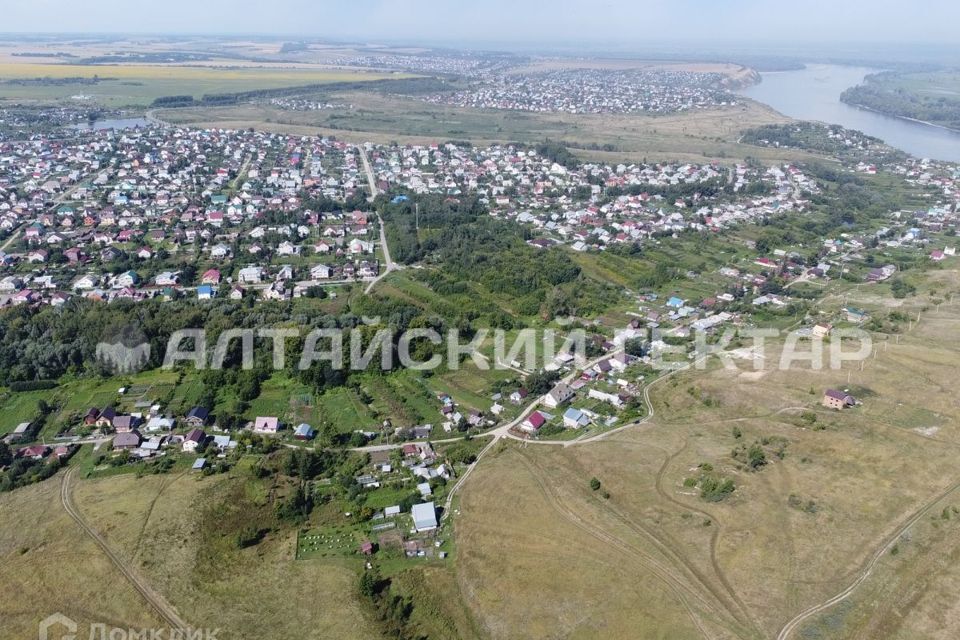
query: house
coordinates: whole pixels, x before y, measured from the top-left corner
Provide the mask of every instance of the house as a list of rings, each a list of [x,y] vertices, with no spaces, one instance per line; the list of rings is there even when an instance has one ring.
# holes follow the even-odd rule
[[[119,415],[114,418],[112,426],[119,433],[128,433],[135,430],[139,423],[139,418],[131,415]]]
[[[849,394],[844,392],[832,389],[827,389],[824,394],[822,401],[822,406],[829,408],[839,410],[849,407],[855,406],[856,402],[855,398]]]
[[[141,435],[136,430],[119,433],[113,438],[113,448],[121,450],[131,450],[139,447],[142,441]]]
[[[264,278],[264,269],[259,266],[250,266],[240,269],[238,276],[238,281],[242,284],[259,284]]]
[[[602,400],[616,407],[622,407],[623,401],[618,394],[609,393],[601,391],[600,390],[591,388],[588,392],[588,397],[594,399]]]
[[[551,408],[555,408],[574,397],[575,393],[573,389],[568,385],[561,382],[556,385],[553,389],[545,395],[543,401],[545,406]]]
[[[216,295],[216,290],[212,286],[208,284],[204,284],[197,287],[197,300],[209,300],[213,299]]]
[[[112,286],[116,288],[133,287],[140,283],[140,276],[134,271],[130,270],[115,277]]]
[[[296,256],[300,254],[301,247],[292,243],[288,241],[285,241],[279,244],[277,251],[277,254],[283,256]]]
[[[180,281],[180,272],[162,272],[155,277],[155,284],[158,286],[171,286],[178,285]]]
[[[315,433],[312,427],[305,423],[301,423],[303,424],[298,425],[294,431],[294,438],[301,440],[309,440],[314,437]]]
[[[310,273],[312,278],[316,280],[327,279],[331,278],[333,274],[333,269],[331,266],[324,264],[318,264],[311,268]]]
[[[50,454],[51,448],[45,445],[34,445],[19,449],[16,453],[16,458],[25,458],[35,460],[41,460]]]
[[[190,453],[195,453],[200,446],[206,441],[207,435],[202,429],[192,429],[186,436],[182,444],[182,451]]]
[[[4,440],[9,443],[19,441],[25,438],[30,427],[31,422],[21,422]]]
[[[276,434],[280,429],[280,424],[277,417],[266,417],[260,416],[255,418],[255,421],[253,427],[253,431],[259,433]]]
[[[413,518],[415,530],[419,533],[436,529],[438,525],[435,506],[433,502],[414,505],[411,510]]]
[[[521,388],[510,394],[510,400],[512,404],[519,405],[525,400],[528,395],[528,390]]]
[[[194,406],[187,414],[185,418],[185,422],[192,427],[200,427],[204,426],[209,418],[209,410],[204,407]]]
[[[100,279],[97,275],[89,274],[80,277],[73,283],[73,288],[79,290],[90,290],[96,288],[100,283]]]
[[[868,312],[852,307],[846,307],[844,311],[849,322],[860,323],[864,322],[869,316]]]
[[[206,458],[199,458],[195,460],[190,470],[196,472],[199,471],[203,471],[207,464]]]
[[[218,285],[221,280],[221,274],[219,270],[214,269],[210,269],[205,271],[201,277],[201,283],[207,285]]]
[[[150,432],[165,431],[170,431],[175,427],[175,419],[161,416],[154,416],[147,421],[144,427],[144,431]]]
[[[424,499],[425,499],[432,495],[432,490],[428,482],[425,482],[417,484],[416,488]]]
[[[535,411],[523,421],[521,425],[522,429],[530,433],[535,433],[546,423],[546,419],[539,411]]]
[[[115,409],[112,407],[107,407],[101,411],[95,422],[95,425],[100,428],[108,428],[113,426],[113,422],[117,415]]]
[[[817,338],[824,338],[829,336],[832,330],[832,325],[828,323],[818,323],[813,327],[812,331],[812,335]]]
[[[574,429],[587,426],[589,423],[589,418],[581,411],[570,406],[565,412],[563,416],[563,422],[565,427]]]

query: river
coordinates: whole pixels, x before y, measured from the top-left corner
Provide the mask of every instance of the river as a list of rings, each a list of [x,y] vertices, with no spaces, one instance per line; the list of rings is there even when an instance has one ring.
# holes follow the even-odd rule
[[[960,162],[960,133],[933,126],[884,115],[845,104],[840,101],[840,94],[846,89],[861,83],[866,75],[876,72],[876,69],[833,65],[808,65],[804,70],[762,73],[762,82],[741,91],[743,95],[763,103],[792,118],[836,124],[874,136],[917,157]]]

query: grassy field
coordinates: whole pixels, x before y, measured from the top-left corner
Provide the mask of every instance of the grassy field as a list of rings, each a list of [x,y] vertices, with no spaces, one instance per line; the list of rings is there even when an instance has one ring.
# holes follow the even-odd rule
[[[842,371],[777,370],[772,348],[762,372],[742,361],[737,372],[715,365],[706,371],[679,374],[653,392],[657,418],[648,425],[618,432],[603,441],[570,448],[508,445],[482,464],[463,491],[458,531],[460,584],[475,614],[492,637],[508,637],[521,624],[531,637],[675,637],[771,638],[796,614],[844,590],[894,536],[897,552],[884,552],[870,579],[846,602],[802,623],[794,638],[880,638],[955,637],[960,619],[953,594],[960,577],[953,559],[960,551],[956,530],[960,496],[958,474],[951,472],[960,450],[960,415],[951,386],[960,345],[955,329],[960,319],[960,304],[934,309],[927,285],[917,298],[894,302],[876,295],[879,290],[844,286],[822,306],[830,314],[847,302],[882,314],[896,302],[901,310],[923,317],[911,332],[878,345],[877,357]],[[736,490],[722,502],[707,502],[687,480],[701,474],[703,464],[735,482]],[[826,387],[850,388],[865,404],[842,414],[818,406]],[[763,442],[768,463],[755,472],[730,453],[739,446]],[[956,286],[957,272],[940,272],[935,290]],[[901,528],[919,511],[923,516],[901,536]],[[590,490],[592,476],[602,481],[602,491]]]
[[[125,476],[80,483],[76,492],[76,503],[89,520],[123,556],[125,560],[135,565],[190,623],[221,627],[223,638],[348,638],[365,639],[377,636],[377,630],[367,618],[354,597],[358,562],[334,558],[301,563],[294,559],[295,532],[272,535],[254,549],[236,550],[229,536],[236,518],[255,518],[265,496],[250,494],[243,479],[224,476],[199,480],[196,475],[181,475],[144,478]]]
[[[319,112],[291,112],[260,105],[214,108],[195,108],[160,111],[157,116],[167,121],[201,127],[214,126],[237,128],[253,126],[267,130],[304,134],[326,134],[356,142],[431,143],[444,140],[471,140],[478,144],[497,142],[536,142],[551,139],[594,148],[607,144],[614,146],[615,152],[581,151],[580,155],[592,159],[608,161],[631,159],[698,161],[750,156],[767,161],[793,160],[811,157],[804,153],[753,147],[737,144],[741,131],[758,125],[786,122],[786,118],[757,103],[747,102],[736,107],[667,116],[538,114],[511,111],[462,109],[429,104],[415,99],[355,91],[327,97],[353,106],[348,109],[336,109]]]
[[[61,99],[79,95],[88,96],[108,107],[149,105],[158,97],[177,95],[191,95],[198,98],[206,94],[228,93],[341,82],[358,82],[391,78],[411,77],[398,74],[324,69],[261,67],[211,67],[176,65],[85,65],[0,62],[0,97],[19,100],[42,100]],[[14,84],[3,81],[18,80],[80,78],[89,79],[98,78],[97,84]]]
[[[125,628],[148,628],[160,626],[161,622],[131,587],[127,587],[123,576],[70,518],[60,504],[58,478],[8,494],[0,494],[0,581],[5,593],[17,595],[0,600],[3,636],[7,638],[36,638],[39,621],[57,611],[79,623],[78,638],[90,637],[90,625],[100,623]]]

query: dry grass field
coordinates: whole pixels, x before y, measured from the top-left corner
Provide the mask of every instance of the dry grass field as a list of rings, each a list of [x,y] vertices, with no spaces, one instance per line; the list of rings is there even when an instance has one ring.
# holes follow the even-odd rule
[[[261,638],[348,639],[366,640],[377,635],[376,629],[366,616],[355,596],[357,565],[338,560],[298,561],[294,560],[295,532],[269,537],[255,547],[239,550],[221,535],[233,518],[254,517],[254,513],[234,514],[229,505],[242,505],[259,497],[236,494],[247,490],[242,480],[223,476],[200,479],[193,474],[138,478],[129,475],[77,484],[75,502],[87,519],[125,559],[136,567],[191,625],[220,628],[225,639]]]
[[[771,162],[808,159],[812,156],[798,151],[761,148],[737,143],[742,131],[759,125],[786,122],[787,118],[760,104],[748,101],[735,107],[664,116],[539,114],[498,110],[465,109],[428,104],[419,100],[368,92],[332,93],[324,99],[353,106],[348,108],[309,112],[285,111],[265,105],[193,108],[157,111],[156,116],[171,123],[200,127],[242,128],[251,126],[270,131],[306,135],[332,135],[351,142],[426,144],[449,140],[468,140],[480,145],[502,142],[540,142],[550,139],[596,149],[609,144],[617,151],[609,152],[576,149],[578,156],[597,161],[693,161],[742,159],[748,156]]]
[[[960,573],[954,560],[960,552],[960,474],[954,470],[960,453],[960,409],[953,384],[960,347],[960,303],[936,309],[924,295],[903,302],[902,311],[921,314],[921,322],[888,345],[881,343],[862,371],[777,371],[773,349],[761,373],[744,363],[734,372],[714,364],[705,372],[680,373],[653,393],[657,417],[652,423],[622,431],[600,442],[569,447],[503,445],[502,451],[482,464],[463,491],[459,532],[461,590],[493,637],[510,637],[510,630],[524,624],[532,637],[705,637],[772,638],[796,615],[842,592],[872,567],[868,577],[844,601],[799,621],[790,638],[949,638],[960,633],[960,610],[954,596]],[[706,502],[684,479],[696,477],[703,462],[736,483],[736,490],[723,502]],[[850,388],[865,404],[841,414],[818,406],[826,387]],[[764,441],[768,464],[754,472],[731,456],[735,446]],[[870,300],[873,291],[848,291],[851,305]],[[599,478],[609,500],[589,488],[591,477]],[[935,274],[955,287],[957,273]]]
[[[126,584],[122,575],[68,515],[60,505],[59,478],[0,496],[0,582],[4,595],[0,600],[0,637],[12,639],[36,638],[39,621],[59,611],[79,623],[79,638],[88,638],[90,624],[102,623],[123,628],[149,628],[160,626],[161,622],[135,591]]]

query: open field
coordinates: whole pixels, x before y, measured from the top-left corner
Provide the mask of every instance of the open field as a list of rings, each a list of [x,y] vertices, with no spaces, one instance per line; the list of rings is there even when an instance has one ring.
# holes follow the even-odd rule
[[[960,474],[950,472],[960,451],[960,414],[951,385],[960,348],[955,329],[960,320],[960,304],[928,311],[911,332],[878,347],[877,358],[868,360],[863,371],[777,371],[773,349],[760,373],[743,361],[738,372],[717,366],[678,375],[654,393],[655,421],[588,445],[568,447],[502,445],[503,451],[484,461],[463,491],[458,529],[461,587],[476,615],[493,637],[509,637],[509,629],[525,623],[532,637],[637,637],[673,637],[771,638],[795,615],[843,591],[880,557],[869,579],[837,606],[799,621],[790,638],[955,637],[960,622],[952,594],[960,574],[950,559],[960,552],[956,535]],[[736,483],[736,491],[722,502],[708,502],[685,480],[697,477],[704,462]],[[849,388],[865,404],[841,414],[820,408],[820,397],[825,387]],[[730,455],[735,446],[765,441],[767,464],[754,472]],[[848,289],[847,302],[878,309],[875,291]],[[905,301],[901,309],[915,312],[925,305],[926,296]],[[609,500],[589,488],[589,478],[598,477]],[[934,276],[955,286],[957,273],[938,273]],[[502,517],[504,504],[510,504],[510,518]]]
[[[733,84],[750,83],[755,82],[757,78],[756,72],[749,68],[738,64],[718,62],[651,61],[645,60],[603,58],[605,59],[542,59],[511,69],[511,73],[533,73],[549,71],[577,69],[620,70],[661,70],[679,72],[706,73],[715,73],[725,75]]]
[[[220,627],[222,638],[372,638],[378,631],[368,622],[353,594],[358,564],[336,559],[299,562],[294,559],[295,532],[272,535],[254,548],[239,550],[232,543],[229,532],[237,516],[255,518],[256,506],[243,516],[222,505],[244,505],[263,497],[242,495],[245,484],[240,478],[218,477],[199,480],[196,475],[181,474],[138,479],[127,475],[77,484],[76,503],[88,520],[126,560],[135,566],[190,624]]]
[[[16,595],[3,598],[0,607],[3,638],[36,638],[39,621],[57,611],[78,622],[78,638],[90,638],[90,625],[100,623],[123,628],[149,628],[161,626],[161,621],[132,588],[126,584],[122,575],[64,511],[60,503],[59,478],[0,496],[0,583],[6,593]]]
[[[341,82],[356,82],[407,77],[401,74],[307,68],[234,66],[138,65],[87,65],[2,62],[0,66],[0,98],[23,100],[56,100],[80,95],[88,97],[109,107],[128,106],[147,106],[159,97],[175,95],[191,95],[198,99],[206,94],[228,93]],[[79,78],[90,79],[97,77],[98,81],[93,84],[48,84],[44,83],[12,84],[5,81],[18,80]]]
[[[766,161],[794,160],[811,157],[803,152],[753,147],[737,144],[742,130],[760,125],[787,122],[785,117],[758,103],[746,102],[735,107],[664,116],[538,114],[499,110],[463,109],[429,104],[415,99],[354,91],[345,93],[333,93],[324,98],[351,104],[354,108],[307,112],[284,111],[264,105],[192,108],[158,111],[156,116],[170,123],[201,127],[211,126],[238,128],[253,126],[266,130],[296,134],[333,135],[352,142],[403,143],[431,143],[448,140],[470,140],[477,144],[501,142],[539,142],[550,139],[592,149],[611,144],[616,152],[577,150],[581,157],[605,161],[629,159],[634,161],[728,159],[750,156]]]

